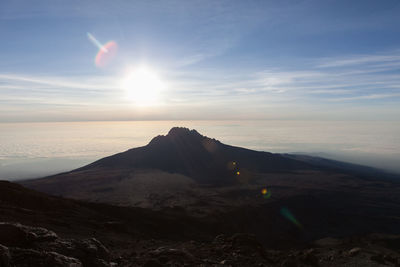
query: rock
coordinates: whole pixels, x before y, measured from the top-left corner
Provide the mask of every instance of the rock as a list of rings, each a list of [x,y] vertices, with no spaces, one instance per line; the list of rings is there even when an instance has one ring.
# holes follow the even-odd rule
[[[83,266],[81,262],[77,259],[59,254],[55,252],[45,252],[46,258],[47,256],[47,261],[49,264],[49,266],[52,266],[79,267]]]
[[[107,248],[101,242],[94,238],[84,239],[80,240],[74,239],[61,239],[52,231],[39,227],[34,227],[22,225],[18,223],[6,223],[4,222],[0,224],[0,243],[8,246],[9,248],[2,246],[0,248],[0,267],[7,266],[70,266],[68,267],[82,266],[105,267],[110,266],[110,254]]]
[[[212,243],[218,245],[220,245],[226,242],[227,237],[225,235],[221,234],[217,236],[216,236],[213,241]]]
[[[29,244],[29,240],[27,234],[22,228],[20,224],[0,223],[0,243],[7,246],[26,246]]]
[[[12,258],[11,263],[13,264],[11,265],[22,266],[29,266],[30,263],[31,265],[32,266],[43,266],[44,264],[44,258],[41,252],[32,249],[12,248],[10,250]]]
[[[219,263],[221,265],[229,266],[233,266],[234,262],[231,260],[224,260]]]
[[[375,255],[372,255],[370,258],[371,260],[377,262],[381,264],[385,264],[385,261],[383,256],[379,254]]]
[[[143,266],[144,267],[163,267],[163,265],[158,262],[158,261],[154,259],[151,259],[146,262],[145,263]]]
[[[78,249],[81,249],[86,252],[87,255],[91,256],[108,261],[110,257],[110,254],[107,248],[99,241],[95,238],[89,238],[91,239],[86,239],[75,241],[75,243]]]
[[[155,250],[151,251],[149,254],[154,257],[158,258],[162,258],[166,257],[166,258],[175,260],[176,261],[192,261],[196,258],[193,255],[186,251],[182,249],[177,249],[162,247],[160,247]]]
[[[297,267],[298,265],[296,261],[297,260],[291,259],[287,259],[283,261],[281,265],[281,267]]]
[[[19,224],[20,223],[14,223],[0,222],[0,243],[7,246],[12,247],[26,247],[36,242],[42,242],[56,240],[58,237],[54,232],[40,227],[31,227]]]
[[[360,253],[361,252],[361,248],[357,247],[353,248],[348,252],[349,257],[350,255],[351,257],[356,255]]]
[[[0,267],[9,267],[10,265],[10,260],[11,256],[8,248],[4,246],[0,245]]]
[[[101,242],[94,238],[80,240],[70,239],[58,240],[47,245],[55,251],[61,254],[76,258],[77,258],[86,266],[105,266],[109,266],[110,254],[108,250]],[[104,265],[103,262],[107,263]]]
[[[308,250],[301,256],[301,261],[306,264],[309,265],[313,266],[317,266],[319,265],[319,261],[317,257],[314,254],[314,250],[312,249]]]
[[[384,255],[383,258],[385,261],[388,261],[392,263],[396,263],[397,261],[395,258],[390,255]]]
[[[101,259],[95,259],[97,258],[93,259],[89,262],[90,264],[90,266],[99,267],[110,267],[111,265],[111,263],[109,263]]]
[[[11,257],[11,266],[43,266],[66,267],[83,267],[82,263],[76,258],[68,257],[55,252],[49,252],[39,251],[31,249],[13,248],[11,250],[12,259]]]
[[[314,241],[314,244],[319,247],[332,247],[340,245],[342,242],[339,240],[334,238],[328,237],[326,238],[325,238]]]
[[[263,248],[262,247],[261,243],[259,243],[254,235],[246,234],[240,234],[240,233],[232,236],[232,246],[236,248],[246,252],[251,252],[258,251]]]

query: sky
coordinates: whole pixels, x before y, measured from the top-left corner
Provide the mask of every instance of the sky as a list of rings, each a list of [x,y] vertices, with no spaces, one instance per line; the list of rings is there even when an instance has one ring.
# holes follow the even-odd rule
[[[199,1],[163,1],[41,0],[1,0],[0,8],[0,122],[42,121],[165,120],[262,119],[303,120],[378,120],[399,121],[400,115],[400,0],[372,1]]]

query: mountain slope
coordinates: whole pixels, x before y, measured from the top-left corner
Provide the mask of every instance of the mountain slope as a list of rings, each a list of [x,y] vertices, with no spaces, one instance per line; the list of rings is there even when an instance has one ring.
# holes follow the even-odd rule
[[[159,185],[166,186],[176,191],[181,187],[187,188],[196,184],[203,185],[208,184],[222,186],[234,185],[238,183],[247,183],[254,178],[256,173],[289,172],[303,170],[315,170],[319,168],[311,164],[268,152],[262,152],[226,145],[216,140],[200,135],[197,131],[176,127],[171,129],[166,136],[157,136],[146,146],[136,148],[104,158],[81,168],[68,172],[40,179],[30,180],[21,183],[26,186],[46,193],[94,201],[102,201],[106,199],[101,195],[108,194],[106,202],[117,203],[121,204],[121,200],[108,200],[123,195],[122,199],[127,199],[126,195],[132,193],[129,198],[135,199],[128,201],[129,205],[136,201],[142,201],[137,196],[148,189],[137,192],[138,187],[148,186],[150,191]],[[122,191],[117,193],[114,186],[118,184]],[[127,192],[125,188],[133,188],[131,192]]]
[[[158,136],[152,139],[148,145],[133,149],[104,158],[76,170],[40,179],[30,180],[21,182],[27,187],[50,194],[95,202],[102,202],[126,206],[134,206],[150,208],[158,208],[178,206],[186,208],[196,206],[197,210],[201,209],[201,203],[207,203],[219,210],[232,205],[226,202],[225,194],[229,194],[228,190],[242,190],[259,191],[263,186],[284,188],[291,193],[281,193],[293,195],[313,189],[318,190],[340,190],[351,184],[356,185],[366,184],[359,178],[380,179],[384,177],[383,173],[369,168],[361,168],[357,166],[339,162],[303,156],[262,152],[226,145],[216,140],[203,136],[194,130],[176,127],[171,129],[166,136]],[[234,203],[240,205],[247,203],[245,197],[241,196]]]
[[[134,168],[157,169],[172,173],[179,173],[190,177],[201,183],[226,184],[232,183],[238,170],[243,169],[258,172],[273,172],[282,171],[286,172],[294,170],[305,169],[310,169],[313,165],[293,159],[290,159],[278,154],[254,151],[238,147],[226,145],[216,140],[201,135],[195,130],[173,127],[166,136],[156,136],[147,146],[131,149],[125,152],[101,159],[93,163],[78,170],[87,170],[93,168],[100,167],[125,169]]]

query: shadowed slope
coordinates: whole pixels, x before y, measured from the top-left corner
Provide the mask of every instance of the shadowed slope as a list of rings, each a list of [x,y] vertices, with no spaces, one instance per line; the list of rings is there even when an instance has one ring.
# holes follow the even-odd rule
[[[50,194],[98,202],[105,202],[124,205],[131,205],[138,203],[143,207],[149,207],[145,202],[150,198],[156,188],[169,189],[168,194],[175,195],[180,192],[184,192],[195,184],[202,185],[225,186],[249,182],[256,177],[256,173],[274,173],[281,172],[288,173],[300,170],[315,170],[319,168],[308,163],[285,157],[283,155],[257,151],[226,145],[216,140],[203,136],[196,131],[183,128],[176,127],[171,129],[166,136],[158,136],[152,139],[148,145],[136,148],[104,158],[81,168],[65,173],[40,179],[30,180],[22,182],[27,187]]]
[[[103,202],[127,206],[151,207],[155,208],[176,205],[187,207],[189,203],[193,204],[202,199],[212,199],[211,195],[215,194],[204,186],[224,187],[253,184],[255,188],[264,184],[284,183],[289,188],[311,188],[323,183],[323,188],[337,180],[328,174],[335,174],[333,177],[346,176],[346,181],[350,183],[358,176],[382,179],[384,175],[379,172],[372,172],[370,168],[359,168],[354,165],[317,158],[307,158],[300,156],[255,151],[243,148],[226,145],[216,140],[203,136],[196,131],[183,128],[176,127],[171,129],[167,135],[154,137],[148,145],[136,148],[104,158],[81,168],[68,172],[40,179],[30,180],[21,182],[27,187],[50,194],[96,202]],[[291,177],[290,179],[277,177]]]
[[[147,146],[131,149],[125,152],[101,159],[78,170],[87,170],[93,168],[112,168],[127,169],[134,168],[157,169],[173,173],[179,173],[190,177],[201,183],[228,184],[233,182],[237,171],[243,169],[256,172],[275,172],[284,171],[286,172],[294,170],[316,168],[309,164],[293,159],[286,158],[278,154],[254,151],[246,149],[223,144],[217,140],[200,135],[196,130],[190,130],[186,128],[175,127],[170,130],[167,136],[156,136]]]

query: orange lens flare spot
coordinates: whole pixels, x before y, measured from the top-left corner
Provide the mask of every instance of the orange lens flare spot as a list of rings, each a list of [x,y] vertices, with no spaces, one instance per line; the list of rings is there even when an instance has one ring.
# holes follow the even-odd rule
[[[114,41],[110,41],[108,42],[100,48],[95,58],[95,64],[96,66],[101,68],[105,67],[113,60],[117,53],[118,47],[117,43]]]
[[[266,195],[268,191],[265,187],[264,189],[261,190],[261,193],[264,195]]]

